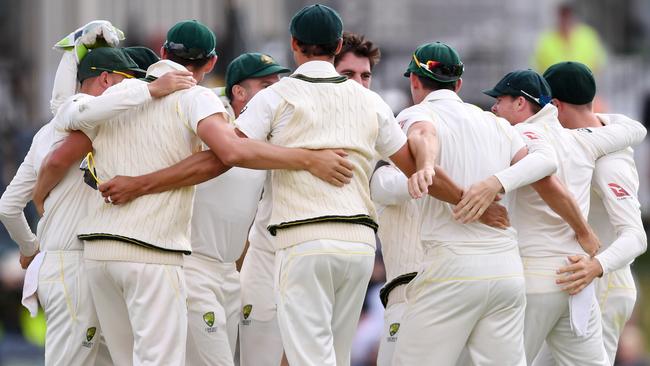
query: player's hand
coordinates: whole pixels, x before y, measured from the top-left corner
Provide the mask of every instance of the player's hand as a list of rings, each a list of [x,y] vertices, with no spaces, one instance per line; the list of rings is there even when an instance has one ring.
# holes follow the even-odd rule
[[[39,252],[38,249],[35,254],[31,256],[25,256],[21,254],[20,257],[19,261],[22,268],[23,269],[27,269],[27,268]]]
[[[478,220],[482,223],[489,226],[501,229],[505,229],[509,227],[510,223],[508,213],[506,208],[495,201],[491,203]]]
[[[188,71],[172,71],[166,73],[154,81],[148,84],[149,92],[153,98],[159,98],[170,94],[176,91],[190,88],[196,85],[197,81],[193,78],[193,74]]]
[[[101,193],[106,203],[118,205],[121,204],[125,204],[141,196],[145,193],[143,190],[144,185],[137,177],[123,176],[118,175],[106,182],[98,186],[98,189]]]
[[[462,223],[469,223],[475,221],[481,217],[487,208],[495,199],[498,193],[503,188],[497,177],[491,176],[490,177],[480,182],[473,184],[468,190],[464,191],[463,196],[461,200],[454,209],[454,218]]]
[[[435,171],[433,167],[426,167],[415,172],[408,180],[408,187],[409,193],[413,199],[418,199],[429,193],[428,192],[428,188],[433,182],[433,178],[435,175]]]
[[[595,258],[591,258],[580,255],[568,256],[570,264],[561,268],[557,272],[561,276],[555,281],[559,285],[563,285],[562,289],[572,295],[574,295],[578,293],[591,283],[595,278],[601,276],[603,273],[603,269],[599,261]]]
[[[334,150],[327,149],[323,150],[310,150],[307,162],[307,170],[313,175],[326,182],[338,187],[341,187],[350,182],[353,175],[353,164],[346,158],[348,155],[344,150],[340,149]]]
[[[595,256],[598,252],[600,248],[601,244],[599,239],[589,226],[589,230],[585,233],[581,235],[576,235],[576,239],[579,243],[584,251],[591,257]]]

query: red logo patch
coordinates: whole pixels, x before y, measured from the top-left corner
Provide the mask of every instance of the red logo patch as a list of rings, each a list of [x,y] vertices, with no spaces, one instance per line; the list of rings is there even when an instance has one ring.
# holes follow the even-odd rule
[[[527,137],[528,139],[533,140],[539,139],[538,135],[535,133],[531,131],[525,131],[527,132],[523,132],[523,135]]]
[[[619,185],[615,183],[608,183],[608,186],[617,198],[620,198],[631,197],[631,196],[624,188]]]

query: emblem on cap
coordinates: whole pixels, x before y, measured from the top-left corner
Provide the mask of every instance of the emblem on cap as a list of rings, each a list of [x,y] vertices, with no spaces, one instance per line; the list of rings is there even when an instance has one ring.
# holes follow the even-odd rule
[[[260,61],[266,64],[273,64],[274,62],[273,58],[270,56],[263,54],[262,54],[260,58]]]

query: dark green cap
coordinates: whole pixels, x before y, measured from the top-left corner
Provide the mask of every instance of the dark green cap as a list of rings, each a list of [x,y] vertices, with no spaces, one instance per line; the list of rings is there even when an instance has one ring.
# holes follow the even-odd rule
[[[545,79],[531,69],[526,70],[519,70],[508,73],[491,89],[483,90],[483,93],[495,98],[503,95],[516,96],[521,96],[543,107],[550,102],[551,96],[551,89]]]
[[[228,66],[226,70],[226,95],[230,100],[232,97],[232,87],[242,81],[251,78],[262,77],[275,74],[292,72],[291,70],[278,64],[271,56],[260,53],[245,53],[234,59]]]
[[[411,73],[441,82],[453,82],[457,80],[461,77],[464,70],[464,66],[458,54],[453,48],[446,44],[441,42],[435,42],[424,44],[418,47],[413,54],[410,62],[404,76],[408,78]]]
[[[189,60],[197,60],[207,58],[215,55],[216,38],[213,32],[206,26],[196,20],[188,20],[177,23],[167,32],[167,39],[163,46],[167,51],[181,58]]]
[[[551,66],[544,72],[543,76],[550,86],[554,98],[567,103],[578,105],[583,105],[592,102],[596,93],[596,83],[592,71],[584,64],[577,62],[561,62]]]
[[[149,67],[151,65],[159,61],[160,59],[156,53],[152,50],[146,47],[140,46],[136,46],[132,47],[128,47],[124,48],[124,50],[130,58],[136,62],[139,68],[146,71]],[[135,77],[141,78],[146,76],[146,72],[144,73],[137,73]]]
[[[327,6],[318,4],[305,7],[293,16],[290,25],[290,32],[292,36],[303,43],[310,45],[317,45],[332,44],[342,38],[343,24],[339,14],[333,9]]]
[[[80,83],[86,79],[100,75],[103,71],[110,72],[132,72],[136,74],[147,72],[139,67],[137,63],[129,57],[127,53],[122,48],[104,47],[93,49],[82,59],[78,67],[77,78]]]

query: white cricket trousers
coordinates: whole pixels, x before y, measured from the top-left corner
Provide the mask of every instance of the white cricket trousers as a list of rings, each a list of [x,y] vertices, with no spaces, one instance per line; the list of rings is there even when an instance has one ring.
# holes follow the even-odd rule
[[[282,340],[278,323],[274,291],[275,253],[251,245],[246,253],[240,275],[241,285],[241,308],[239,330],[240,366],[279,366],[282,360],[283,350]]]
[[[392,362],[395,346],[399,336],[403,315],[407,305],[404,300],[405,294],[406,284],[394,288],[389,295],[389,299],[384,314],[384,324],[379,346],[377,358],[377,366],[391,366]]]
[[[401,366],[428,365],[433,363],[437,366],[456,366],[466,346],[473,364],[477,366],[525,366],[523,335],[525,300],[525,288],[521,260],[516,248],[505,252],[486,254],[458,254],[454,250],[440,246],[425,246],[424,270],[419,272],[418,276],[407,285],[406,294],[407,307],[404,313],[394,354],[393,365]]]
[[[589,308],[582,311],[588,312],[589,318],[587,328],[583,336],[577,336],[572,328],[569,307],[569,295],[565,292],[555,283],[557,276],[556,271],[561,267],[567,265],[566,257],[555,257],[541,258],[523,257],[526,282],[527,300],[524,331],[524,337],[527,361],[530,366],[546,341],[558,365],[567,366],[606,366],[610,365],[603,346],[601,316],[597,302],[594,300]]]
[[[218,366],[232,366],[236,345],[240,306],[240,291],[239,274],[236,269],[235,263],[222,263],[212,259],[196,255],[185,256],[183,269],[187,288],[188,326],[186,361],[187,366],[211,365]]]
[[[85,259],[85,267],[100,323],[113,361],[117,366],[138,365],[165,365],[176,366],[185,364],[187,329],[186,288],[182,266],[116,261],[102,261]]]
[[[632,315],[637,296],[637,292],[633,277],[629,265],[624,268],[604,275],[600,278],[595,280],[597,298],[600,308],[602,319],[602,329],[604,346],[609,360],[612,365],[614,364],[620,336],[626,323]],[[532,365],[536,366],[553,366],[557,365],[547,344],[545,344]]]
[[[334,240],[317,240],[305,242],[276,252],[276,277],[275,286],[279,325],[286,356],[290,365],[311,366],[346,366],[350,364],[351,343],[355,332],[374,262],[375,249],[367,244]]]
[[[112,365],[111,360],[106,349],[106,345],[101,342],[101,329],[83,266],[83,251],[46,251],[44,255],[44,259],[39,271],[37,295],[46,318],[45,365],[68,365],[72,366],[101,365]],[[99,352],[100,348],[104,348],[103,352]]]

